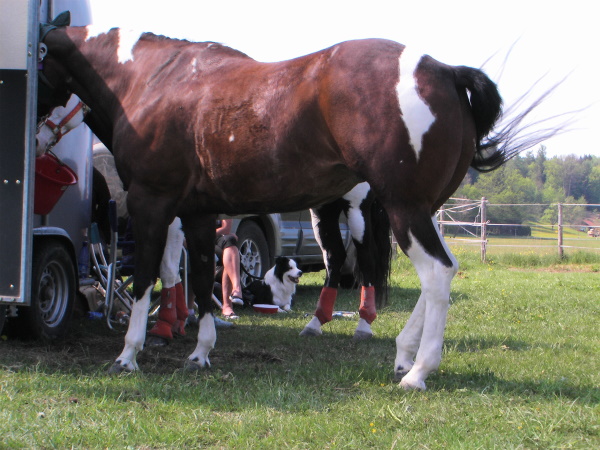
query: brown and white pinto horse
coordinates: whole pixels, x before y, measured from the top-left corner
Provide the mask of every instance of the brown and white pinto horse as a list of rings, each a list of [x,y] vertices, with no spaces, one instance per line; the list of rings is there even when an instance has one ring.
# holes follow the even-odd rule
[[[487,137],[501,113],[501,99],[494,84],[478,69],[448,66],[398,43],[376,39],[345,42],[313,54],[280,63],[260,63],[240,52],[213,42],[195,43],[148,34],[130,35],[119,29],[96,35],[87,27],[62,27],[49,30],[42,39],[48,51],[42,72],[48,83],[67,100],[70,91],[77,94],[92,110],[85,121],[114,154],[119,173],[128,190],[128,209],[133,219],[136,241],[135,304],[123,351],[116,361],[113,370],[137,370],[136,355],[143,348],[151,289],[157,276],[169,225],[177,215],[181,218],[192,266],[192,284],[201,313],[197,347],[188,358],[188,367],[199,368],[209,365],[209,353],[216,341],[211,301],[216,214],[260,213],[297,210],[331,203],[365,180],[387,212],[397,242],[414,264],[422,284],[422,293],[406,326],[399,335],[394,369],[405,389],[425,389],[425,379],[440,363],[451,281],[459,266],[439,234],[434,212],[456,190],[470,165],[487,171],[501,165],[513,152],[500,139]],[[317,310],[330,310],[331,299],[320,300]]]
[[[389,233],[389,220],[385,211],[376,200],[368,184],[364,182],[358,184],[349,192],[339,199],[310,210],[316,239],[322,251],[327,273],[321,296],[314,317],[300,334],[304,336],[317,336],[322,334],[321,326],[332,320],[333,310],[342,275],[341,271],[348,255],[341,236],[338,218],[343,213],[346,217],[355,248],[357,264],[353,274],[362,285],[359,312],[359,320],[354,335],[354,340],[364,340],[372,337],[371,323],[376,319],[376,309],[386,304],[390,265],[392,251]],[[89,108],[73,93],[66,106],[54,108],[48,116],[40,119],[36,138],[38,155],[51,149],[64,135],[85,121]],[[169,281],[179,279],[179,253],[184,240],[180,220],[177,218],[168,228],[167,243],[160,266],[160,277],[164,289],[173,286]],[[187,315],[187,306],[183,308],[184,298],[177,298],[176,303],[185,311],[177,313],[185,319]],[[182,329],[178,325],[178,334],[182,334]],[[168,324],[162,324],[163,329]]]

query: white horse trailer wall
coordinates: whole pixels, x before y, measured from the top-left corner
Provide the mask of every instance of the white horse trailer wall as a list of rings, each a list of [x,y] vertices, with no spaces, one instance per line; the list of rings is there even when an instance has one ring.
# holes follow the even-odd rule
[[[91,9],[87,0],[0,0],[0,273],[0,305],[13,305],[8,320],[8,328],[15,324],[26,333],[39,337],[56,337],[66,332],[79,285],[77,256],[87,234],[91,219],[92,185],[92,153],[93,135],[87,126],[82,126],[65,136],[51,151],[77,174],[78,182],[67,189],[49,213],[42,216],[34,213],[35,167],[35,135],[37,122],[38,62],[39,22],[49,22],[61,12],[71,11],[71,25],[87,25],[91,23]],[[0,306],[0,316],[5,308]]]
[[[38,25],[37,18],[38,10],[36,1],[4,0],[0,3],[0,41],[1,45],[0,60],[0,256],[0,298],[27,305],[29,301],[29,274],[28,265],[31,259],[32,230],[33,158],[35,151],[35,118],[37,90],[36,76],[37,64],[37,41]]]

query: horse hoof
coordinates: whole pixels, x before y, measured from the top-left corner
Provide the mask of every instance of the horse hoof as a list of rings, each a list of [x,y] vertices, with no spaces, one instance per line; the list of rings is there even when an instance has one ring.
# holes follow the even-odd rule
[[[132,373],[132,370],[131,370],[125,365],[118,363],[120,362],[115,362],[111,367],[109,370],[109,375],[117,375],[125,373]]]
[[[359,341],[371,339],[373,336],[373,334],[368,332],[356,330],[353,336],[353,340],[355,341]]]
[[[395,371],[394,376],[394,381],[399,382],[401,381],[408,372],[409,371],[405,370],[400,369],[400,370]]]
[[[149,336],[146,342],[146,346],[149,347],[162,347],[166,346],[170,343],[167,339],[157,336]]]
[[[417,391],[424,391],[426,390],[426,386],[424,382],[419,380],[413,381],[407,380],[408,377],[405,376],[401,381],[400,383],[400,387],[408,391],[414,390]]]
[[[187,359],[184,365],[184,370],[187,372],[197,372],[205,369],[209,369],[211,364],[207,361],[202,364],[198,361],[195,361]]]
[[[300,333],[299,335],[302,336],[312,336],[310,337],[316,336],[320,336],[322,335],[322,331],[320,330],[308,327],[305,327]]]

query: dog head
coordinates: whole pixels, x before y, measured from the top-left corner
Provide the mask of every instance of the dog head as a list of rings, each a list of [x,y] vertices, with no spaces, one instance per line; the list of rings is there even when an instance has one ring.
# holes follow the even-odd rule
[[[299,280],[302,275],[302,271],[298,268],[296,263],[294,260],[287,257],[280,256],[275,259],[274,273],[275,277],[279,280],[284,284],[289,283],[298,284]]]

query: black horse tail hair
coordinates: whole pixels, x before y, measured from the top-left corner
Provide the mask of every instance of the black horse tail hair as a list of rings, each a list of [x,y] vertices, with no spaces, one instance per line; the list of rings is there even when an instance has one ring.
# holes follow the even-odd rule
[[[374,279],[376,308],[383,308],[387,303],[388,298],[389,282],[391,271],[392,248],[390,236],[391,227],[388,214],[381,203],[376,198],[371,205],[371,221],[373,233],[373,239],[375,246],[375,250],[373,254],[378,256],[375,259],[375,275]]]
[[[564,80],[560,81],[549,88],[533,101],[529,100],[530,89],[523,95],[509,108],[502,112],[502,100],[495,83],[481,70],[464,66],[455,67],[457,87],[469,90],[471,107],[475,123],[477,144],[475,154],[471,163],[471,167],[480,172],[489,172],[496,169],[520,153],[554,136],[568,131],[567,127],[573,120],[574,113],[579,111],[570,111],[562,114],[531,122],[525,121],[529,116]],[[568,120],[555,124],[556,119],[562,119],[568,115]],[[540,79],[532,88],[539,83]]]

